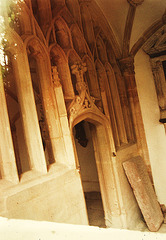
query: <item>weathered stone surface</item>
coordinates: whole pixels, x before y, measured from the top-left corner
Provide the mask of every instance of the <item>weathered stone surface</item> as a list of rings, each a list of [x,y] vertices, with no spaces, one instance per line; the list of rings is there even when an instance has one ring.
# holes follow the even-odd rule
[[[163,221],[163,216],[155,193],[149,177],[147,172],[146,167],[141,157],[136,157],[134,158],[129,160],[123,163],[123,166],[128,179],[132,187],[137,201],[142,213],[148,227],[150,231],[157,231],[160,227]]]

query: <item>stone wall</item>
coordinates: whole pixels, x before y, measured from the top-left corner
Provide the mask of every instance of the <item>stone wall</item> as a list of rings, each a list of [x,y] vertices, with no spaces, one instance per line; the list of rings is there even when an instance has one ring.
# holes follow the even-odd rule
[[[84,199],[79,173],[75,170],[70,170],[62,166],[56,165],[56,170],[50,169],[47,175],[39,176],[41,175],[33,173],[33,176],[24,176],[19,184],[15,186],[11,184],[2,191],[0,202],[1,202],[0,215],[10,218],[27,219],[42,221],[49,221],[65,223],[80,224],[88,224]]]

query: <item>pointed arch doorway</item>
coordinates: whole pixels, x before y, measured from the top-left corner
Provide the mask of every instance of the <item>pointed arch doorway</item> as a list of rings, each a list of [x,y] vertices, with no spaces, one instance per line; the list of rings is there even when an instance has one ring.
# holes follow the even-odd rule
[[[94,155],[93,159],[90,160],[92,165],[91,168],[95,168],[95,163],[96,165],[97,178],[94,169],[91,173],[90,168],[87,163],[85,169],[82,169],[82,172],[90,171],[90,173],[94,178],[89,185],[83,180],[86,174],[82,177],[83,185],[83,191],[88,188],[89,191],[94,190],[100,189],[104,212],[105,223],[106,227],[124,227],[125,224],[122,218],[122,209],[120,185],[116,163],[115,150],[111,127],[110,123],[106,116],[100,111],[94,103],[92,98],[86,92],[82,92],[80,96],[76,96],[72,103],[68,109],[69,119],[69,123],[74,146],[77,169],[79,169],[80,161],[85,161],[80,159],[81,152],[78,152],[78,147],[76,146],[75,139],[76,130],[72,129],[76,128],[83,120],[87,128],[88,125],[89,130],[84,131],[89,131],[91,139],[91,154],[93,150]],[[84,160],[85,153],[81,156]],[[86,141],[82,143],[86,145]],[[80,167],[83,168],[83,165]]]

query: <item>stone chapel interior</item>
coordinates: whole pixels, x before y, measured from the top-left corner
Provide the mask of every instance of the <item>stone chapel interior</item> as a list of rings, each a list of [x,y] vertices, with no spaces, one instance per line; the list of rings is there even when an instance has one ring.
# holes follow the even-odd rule
[[[166,212],[166,135],[166,20],[166,0],[29,0],[6,0],[1,3],[1,15],[3,19],[2,38],[2,46],[4,53],[1,69],[2,74],[0,84],[0,187],[1,191],[0,200],[0,216],[9,218],[38,220],[96,226],[135,229],[141,224],[147,225],[150,231],[157,231],[165,220]]]

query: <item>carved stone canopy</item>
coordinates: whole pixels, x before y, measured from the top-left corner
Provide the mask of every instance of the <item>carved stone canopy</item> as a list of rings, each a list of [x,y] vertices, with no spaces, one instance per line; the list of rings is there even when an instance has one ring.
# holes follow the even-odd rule
[[[136,6],[140,5],[145,1],[143,0],[127,0],[129,3],[130,4],[133,6]]]
[[[154,34],[150,37],[148,41],[144,44],[143,49],[146,53],[152,57],[155,57],[160,54],[161,56],[161,53],[166,51],[166,26],[161,27],[155,34]]]
[[[88,111],[95,113],[98,115],[104,116],[103,115],[103,109],[99,109],[95,104],[95,98],[89,95],[85,89],[84,91],[82,91],[80,95],[76,95],[75,98],[70,105],[67,110],[69,118],[70,125],[71,123],[75,117],[79,115],[79,114],[83,114]]]
[[[166,26],[162,26],[156,33],[152,35],[148,41],[144,44],[143,49],[150,57],[151,58],[150,60],[155,84],[158,101],[158,103],[160,111],[160,121],[161,123],[165,123],[166,115],[166,75],[165,73],[166,69],[165,65],[166,61]]]

